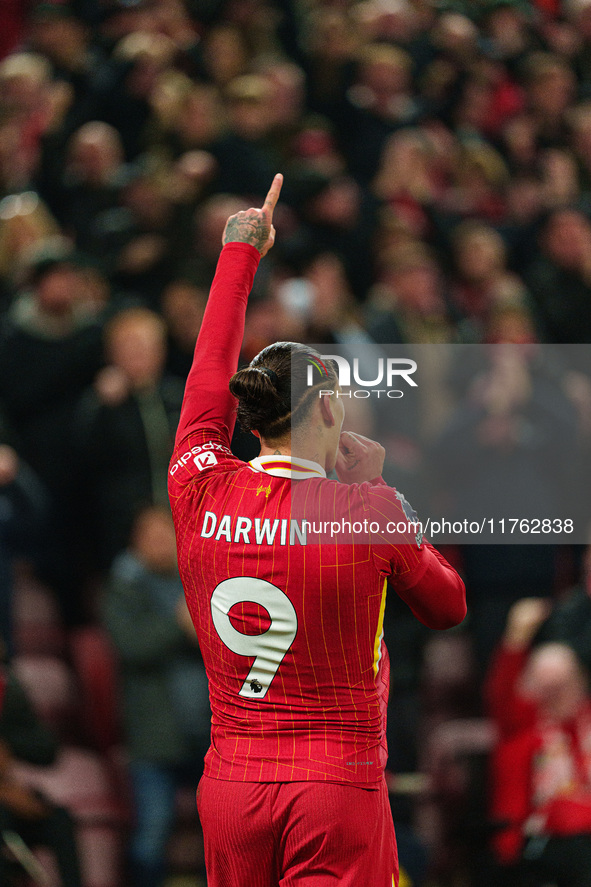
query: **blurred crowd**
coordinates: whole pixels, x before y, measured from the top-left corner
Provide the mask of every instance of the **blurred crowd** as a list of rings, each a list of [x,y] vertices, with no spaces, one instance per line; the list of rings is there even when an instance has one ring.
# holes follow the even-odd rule
[[[248,311],[242,358],[247,361],[272,340],[293,340],[325,345],[590,343],[591,339],[591,0],[76,0],[5,0],[0,5],[0,628],[9,656],[17,653],[11,615],[15,560],[24,558],[57,598],[67,628],[104,619],[135,695],[137,670],[176,656],[179,694],[202,680],[169,554],[166,476],[186,378],[228,215],[261,202],[276,171],[284,172],[285,183],[276,215],[277,243],[258,273]],[[582,551],[539,546],[469,546],[453,554],[466,577],[480,680],[512,606],[523,594],[552,597],[581,579]],[[394,640],[393,673],[392,766],[409,770],[417,767],[418,676],[424,635],[392,601],[384,631]],[[505,447],[514,421],[533,398],[527,357],[494,365],[476,391],[492,424],[485,432]],[[163,771],[188,761],[171,737],[170,758],[157,773],[144,749],[134,753],[136,792],[155,791],[168,811],[136,841],[138,883],[160,883],[163,862],[151,850],[165,845],[175,782],[164,784]],[[552,376],[563,443],[580,459],[591,453],[591,382],[585,361]],[[388,428],[389,481],[409,477],[411,490],[421,469],[415,439],[431,442],[444,429],[437,397],[417,429]],[[139,619],[151,615],[164,626],[150,651],[137,645]],[[234,445],[246,459],[256,455],[253,439],[238,433]]]

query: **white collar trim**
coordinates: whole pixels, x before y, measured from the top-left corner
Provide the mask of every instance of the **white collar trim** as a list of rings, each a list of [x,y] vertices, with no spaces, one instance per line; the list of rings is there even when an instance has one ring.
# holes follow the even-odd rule
[[[326,478],[326,471],[316,462],[295,457],[282,455],[277,456],[273,455],[265,456],[257,457],[248,463],[251,468],[259,472],[264,472],[273,476],[291,479],[304,479],[312,477],[321,477]]]

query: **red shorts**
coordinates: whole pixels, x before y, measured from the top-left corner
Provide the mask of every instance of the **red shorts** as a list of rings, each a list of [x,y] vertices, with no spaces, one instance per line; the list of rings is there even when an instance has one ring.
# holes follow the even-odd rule
[[[376,790],[338,784],[311,782],[273,783],[230,782],[203,776],[197,791],[197,804],[204,835],[208,887],[330,887],[391,887],[398,884],[398,864],[394,829],[385,781]]]

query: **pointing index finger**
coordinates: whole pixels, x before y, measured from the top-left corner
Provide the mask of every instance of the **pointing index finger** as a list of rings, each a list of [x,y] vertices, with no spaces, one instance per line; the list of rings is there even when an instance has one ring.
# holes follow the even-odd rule
[[[275,176],[264,203],[263,208],[272,214],[277,203],[283,182],[283,175],[279,173],[275,175]]]

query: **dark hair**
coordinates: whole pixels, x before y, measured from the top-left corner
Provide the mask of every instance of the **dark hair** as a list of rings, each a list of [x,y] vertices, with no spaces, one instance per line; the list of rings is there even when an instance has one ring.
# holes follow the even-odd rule
[[[324,362],[318,352],[306,345],[290,342],[279,342],[265,348],[254,358],[249,366],[238,371],[230,380],[230,391],[238,400],[237,418],[243,430],[256,430],[267,440],[279,440],[307,419],[318,391],[322,388],[334,389],[339,382],[334,364],[330,361]],[[312,385],[308,384],[311,371]]]

